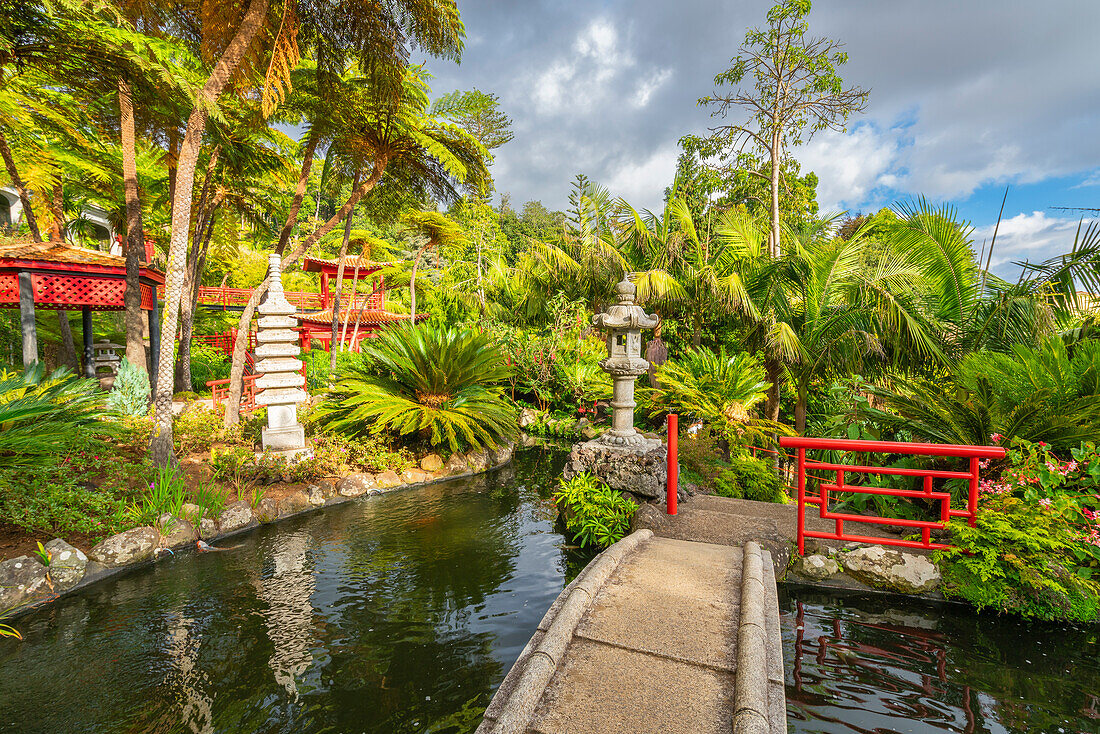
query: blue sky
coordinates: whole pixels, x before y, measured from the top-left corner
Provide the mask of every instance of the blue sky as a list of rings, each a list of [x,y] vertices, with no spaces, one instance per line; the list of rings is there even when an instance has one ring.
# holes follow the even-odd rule
[[[824,210],[869,211],[923,194],[934,202],[950,202],[975,225],[975,250],[990,236],[1006,184],[1011,187],[993,261],[995,272],[1014,276],[1013,260],[1041,260],[1069,248],[1080,213],[1053,210],[1052,206],[1100,206],[1100,43],[1100,3],[1063,0],[923,0],[919,4],[874,0],[817,0],[810,16],[810,33],[844,41],[850,60],[841,70],[846,81],[872,90],[866,112],[852,119],[846,133],[824,132],[794,152],[804,167],[819,174],[818,198]],[[498,152],[494,173],[499,189],[510,193],[514,207],[535,198],[552,208],[564,208],[572,175],[582,172],[639,207],[658,207],[673,173],[681,135],[703,132],[712,121],[695,100],[711,91],[712,76],[728,67],[748,27],[762,24],[770,3],[758,0],[602,0],[459,0],[469,39],[461,65],[431,61],[437,92],[475,87],[498,95],[515,124],[516,139]]]

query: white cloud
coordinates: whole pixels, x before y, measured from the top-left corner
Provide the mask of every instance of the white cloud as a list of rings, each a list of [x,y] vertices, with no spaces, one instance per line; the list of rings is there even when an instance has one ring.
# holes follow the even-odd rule
[[[648,104],[653,94],[665,84],[672,76],[672,69],[659,69],[641,80],[636,88],[633,96],[631,100],[632,105],[636,108],[643,108]]]
[[[613,195],[622,197],[637,209],[647,208],[653,210],[659,209],[663,205],[664,190],[671,182],[675,173],[679,150],[675,141],[661,146],[646,159],[636,162],[632,161],[613,169],[605,184]]]
[[[1070,251],[1078,223],[1076,219],[1048,216],[1044,211],[1034,211],[1029,214],[1023,213],[1001,221],[991,261],[991,270],[1003,273],[1013,269],[1012,263],[1023,260],[1039,262],[1060,253]],[[981,251],[992,240],[995,224],[976,228],[973,237],[975,250]]]
[[[830,212],[858,206],[868,199],[868,195],[876,188],[896,186],[897,176],[891,171],[897,162],[900,144],[897,130],[881,130],[874,126],[863,124],[846,133],[828,131],[818,134],[811,142],[795,152],[803,174],[812,170],[819,178],[817,197],[821,212]]]
[[[574,41],[571,51],[557,59],[535,78],[533,85],[536,110],[542,114],[588,114],[608,94],[609,84],[624,70],[636,64],[633,57],[621,47],[618,30],[607,18],[597,18],[582,29]]]

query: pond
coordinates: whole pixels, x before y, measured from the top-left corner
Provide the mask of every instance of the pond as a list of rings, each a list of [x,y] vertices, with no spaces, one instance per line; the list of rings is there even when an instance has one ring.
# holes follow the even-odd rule
[[[16,621],[25,641],[0,640],[0,730],[24,733],[201,732],[471,732],[495,690],[559,591],[588,559],[574,556],[553,526],[554,510],[548,496],[565,457],[559,452],[531,448],[499,471],[354,502],[271,526],[228,543],[238,546],[224,553],[184,554],[62,599]]]
[[[796,587],[781,588],[780,610],[783,634],[789,732],[869,733],[981,732],[1067,734],[1100,733],[1100,629],[1025,622],[950,606],[912,604],[862,596],[836,596]]]

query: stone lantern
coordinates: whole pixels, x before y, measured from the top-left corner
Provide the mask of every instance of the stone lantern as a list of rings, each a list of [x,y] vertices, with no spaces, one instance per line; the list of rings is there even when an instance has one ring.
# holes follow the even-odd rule
[[[607,446],[649,449],[654,442],[641,435],[634,427],[634,384],[638,376],[647,373],[649,364],[641,355],[641,329],[652,329],[658,324],[656,315],[647,315],[643,309],[634,303],[636,287],[625,274],[623,280],[615,286],[616,303],[609,306],[604,313],[596,314],[592,320],[593,325],[607,330],[607,342],[608,357],[599,363],[602,369],[610,375],[613,381],[612,414],[612,428],[595,440]]]
[[[312,452],[306,445],[303,425],[298,422],[296,407],[308,397],[303,388],[305,379],[301,372],[299,336],[293,329],[298,323],[292,316],[297,309],[286,300],[281,281],[281,263],[279,255],[272,253],[269,257],[269,278],[266,298],[258,307],[259,314],[256,355],[257,359],[256,370],[260,374],[255,385],[261,390],[256,399],[257,405],[267,405],[267,426],[262,429],[262,449],[286,456],[291,461],[309,456]]]
[[[613,489],[630,495],[643,502],[660,501],[665,496],[666,468],[666,450],[662,441],[645,437],[634,428],[634,383],[639,376],[647,372],[649,364],[642,356],[641,330],[654,328],[658,322],[657,316],[646,314],[642,308],[634,303],[636,288],[626,276],[615,286],[616,302],[592,319],[593,325],[607,330],[607,357],[599,364],[613,379],[612,427],[596,439],[574,445],[563,472],[567,479],[582,472],[594,475]]]

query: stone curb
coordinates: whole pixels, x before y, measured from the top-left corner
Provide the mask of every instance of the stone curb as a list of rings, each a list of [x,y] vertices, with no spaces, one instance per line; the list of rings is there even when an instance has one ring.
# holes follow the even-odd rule
[[[76,585],[64,591],[28,601],[11,610],[6,622],[22,617],[62,598],[77,593],[95,584],[154,564],[169,557],[197,553],[195,543],[190,543],[186,546],[172,549],[170,553],[116,567],[107,567],[89,559],[85,575]],[[383,489],[373,489],[357,497],[336,497],[337,501],[311,507],[290,515],[280,516],[268,522],[259,522],[255,520],[240,528],[215,535],[205,541],[211,545],[233,538],[251,533],[262,527],[266,527],[332,507],[363,500],[394,491],[421,487],[457,479],[461,479],[488,473],[507,465],[514,459],[516,448],[514,445],[507,460],[480,470],[433,478],[423,482],[405,484]]]
[[[733,734],[770,734],[771,728],[769,721],[769,695],[766,604],[767,596],[764,584],[763,560],[760,545],[752,540],[744,544],[743,553],[739,626],[737,634],[738,641],[734,699]]]
[[[515,667],[522,666],[522,673],[499,708],[499,715],[490,728],[488,718],[479,726],[478,731],[494,734],[521,734],[527,730],[536,708],[557,669],[578,624],[596,595],[625,558],[653,535],[651,530],[638,530],[604,551],[590,563],[578,578],[563,591],[544,619],[549,624],[537,645],[525,656],[521,655]],[[503,683],[498,694],[506,689]],[[495,696],[490,708],[496,703]],[[552,612],[552,621],[548,620]]]

